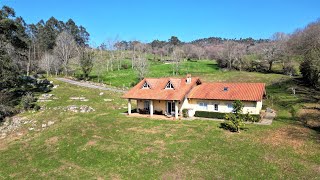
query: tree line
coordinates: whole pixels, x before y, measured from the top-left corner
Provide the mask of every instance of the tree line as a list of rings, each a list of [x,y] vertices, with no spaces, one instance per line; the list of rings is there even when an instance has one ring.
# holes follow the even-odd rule
[[[238,39],[230,39],[215,37],[200,39],[189,42],[182,42],[178,37],[173,36],[166,41],[154,40],[149,43],[144,43],[137,41],[115,41],[109,50],[114,50],[125,51],[128,58],[131,58],[131,67],[137,69],[140,80],[147,72],[147,55],[153,55],[151,60],[160,61],[170,61],[172,64],[172,71],[174,75],[179,73],[179,66],[182,61],[187,60],[195,60],[208,59],[217,60],[218,66],[227,70],[250,71],[268,73],[272,72],[281,73],[292,76],[302,75],[304,81],[313,86],[319,86],[320,68],[320,49],[320,20],[311,23],[305,27],[297,30],[290,34],[279,32],[274,33],[269,39],[260,39],[256,40],[252,38]],[[104,50],[108,49],[104,44],[99,47]],[[277,66],[275,69],[275,63]]]
[[[91,53],[88,47],[89,34],[84,27],[78,25],[71,19],[66,22],[60,21],[52,17],[46,22],[42,20],[35,24],[27,24],[22,17],[16,16],[14,9],[4,5],[0,10],[0,120],[9,115],[18,111],[20,107],[27,109],[34,106],[35,97],[31,94],[36,91],[48,91],[49,81],[43,80],[38,80],[34,77],[29,77],[30,74],[36,74],[43,70],[48,74],[54,72],[57,74],[63,73],[67,75],[70,71],[71,65],[74,60],[83,67],[83,71],[87,72],[92,65],[85,62],[87,61],[91,62]]]

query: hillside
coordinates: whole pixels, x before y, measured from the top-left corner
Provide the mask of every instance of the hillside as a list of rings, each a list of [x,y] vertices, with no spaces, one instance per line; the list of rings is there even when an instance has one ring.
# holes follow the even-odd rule
[[[240,82],[266,82],[268,85],[281,79],[287,79],[290,77],[280,74],[273,74],[271,73],[267,75],[264,73],[255,72],[239,71],[231,71],[220,69],[217,65],[216,61],[212,60],[201,60],[199,61],[184,61],[180,63],[179,70],[179,75],[173,75],[172,72],[173,64],[158,62],[154,62],[150,61],[150,67],[148,73],[145,77],[176,77],[174,76],[183,77],[189,73],[193,76],[199,77],[205,81],[217,81]],[[103,73],[101,79],[104,83],[114,86],[121,87],[131,87],[138,82],[137,74],[135,70],[130,68],[128,63],[129,69],[123,69],[106,72],[105,70]],[[92,76],[93,80],[97,80],[97,74],[96,69],[93,69]]]
[[[38,112],[25,112],[19,116],[35,123],[24,123],[20,129],[10,134],[5,138],[0,140],[0,167],[0,177],[5,179],[9,178],[20,179],[68,178],[123,179],[148,179],[222,178],[229,179],[234,177],[246,179],[251,178],[276,179],[282,178],[289,179],[299,178],[306,179],[313,179],[320,176],[319,171],[320,158],[319,145],[319,131],[311,126],[303,126],[299,120],[301,115],[305,117],[299,109],[308,106],[313,107],[312,100],[319,98],[319,92],[314,92],[299,85],[297,80],[277,74],[264,74],[244,72],[225,72],[218,70],[209,60],[197,63],[189,62],[185,64],[189,66],[192,73],[208,81],[240,81],[263,82],[267,83],[267,91],[269,99],[264,104],[277,110],[278,115],[271,126],[246,125],[246,130],[239,134],[229,132],[219,128],[220,123],[213,121],[201,121],[161,120],[127,117],[121,113],[126,112],[126,101],[120,98],[121,94],[105,91],[100,95],[101,91],[83,88],[63,83],[53,79],[55,85],[60,85],[50,93],[54,95],[52,101],[39,103],[44,108]],[[62,110],[69,105],[79,106],[84,105],[92,107],[95,111],[87,113],[73,112]],[[131,69],[112,73],[122,81],[117,81],[111,78],[113,84],[132,81],[127,79],[130,75]],[[168,65],[158,65],[158,71],[150,76],[170,75],[169,71],[164,71]],[[292,95],[288,88],[294,85],[298,86],[296,96]],[[76,96],[83,97],[89,101],[71,100]],[[42,127],[50,121],[55,123],[52,126]],[[315,122],[310,115],[309,122]],[[202,66],[201,71],[197,66]]]

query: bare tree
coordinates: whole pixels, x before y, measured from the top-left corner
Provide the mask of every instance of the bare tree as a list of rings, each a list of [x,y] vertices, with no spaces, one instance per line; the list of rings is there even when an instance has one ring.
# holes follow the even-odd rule
[[[177,75],[179,72],[180,65],[183,57],[183,50],[181,48],[177,47],[175,47],[172,52],[171,57],[171,58],[173,61],[172,67],[173,69],[173,75]]]
[[[54,49],[54,53],[56,57],[60,60],[64,70],[65,75],[68,75],[69,68],[69,64],[70,60],[78,55],[77,46],[76,41],[75,43],[74,37],[67,32],[65,31],[61,32],[56,39],[56,45]]]
[[[182,47],[182,49],[184,52],[186,58],[189,59],[193,58],[193,54],[195,47],[196,49],[195,45],[191,44],[184,44]]]
[[[243,68],[243,63],[244,65],[243,59],[246,54],[247,54],[247,48],[248,48],[246,44],[241,44],[239,43],[234,47],[233,52],[232,50],[234,60],[233,67],[241,71]]]
[[[269,65],[268,71],[270,72],[272,71],[273,63],[277,60],[277,56],[279,55],[280,50],[278,46],[277,42],[273,41],[273,42],[262,43],[260,46],[262,55],[264,59]]]
[[[98,81],[99,82],[100,82],[100,78],[102,73],[103,73],[103,71],[107,70],[107,64],[108,64],[106,59],[108,59],[105,56],[105,50],[103,44],[99,46],[97,55],[95,56],[94,61],[94,68],[97,73]]]
[[[286,34],[281,32],[277,32],[272,35],[271,40],[270,42],[266,42],[256,45],[257,53],[261,55],[262,55],[263,60],[268,64],[268,71],[271,72],[272,70],[273,64],[277,61],[281,62],[286,52],[286,42],[288,41],[289,37],[290,36]]]
[[[316,20],[316,21],[309,24],[304,28],[300,30],[298,30],[294,33],[293,34],[288,43],[294,53],[302,58],[302,62],[300,64],[300,71],[305,81],[311,85],[316,87],[320,85],[320,19]]]
[[[115,69],[113,68],[116,58],[116,44],[118,41],[118,37],[114,37],[116,38],[109,38],[104,42],[105,46],[105,49],[108,55],[107,60],[107,71],[112,71]]]
[[[197,57],[199,61],[205,54],[205,50],[202,48],[204,47],[196,46],[193,48],[193,51]]]
[[[115,43],[116,53],[116,58],[118,63],[117,64],[117,70],[120,70],[122,66],[122,62],[125,57],[125,52],[124,54],[125,47],[119,42],[121,41],[119,41]]]
[[[237,43],[233,41],[227,41],[223,43],[223,49],[220,53],[219,55],[220,57],[218,63],[221,67],[225,67],[225,65],[228,69],[232,69],[233,68],[233,64],[235,60],[235,55],[234,50],[237,45]]]
[[[92,70],[94,62],[95,53],[93,49],[87,48],[81,48],[81,54],[79,58],[79,63],[83,73],[84,79],[88,79],[89,75]]]
[[[149,68],[149,65],[147,60],[145,56],[141,55],[138,55],[138,58],[136,60],[136,64],[135,68],[138,74],[139,79],[142,80],[148,72]]]
[[[47,76],[48,78],[49,74],[51,71],[54,65],[55,57],[51,54],[47,52],[46,51],[40,61],[40,65],[39,63],[40,68],[46,71]]]
[[[135,70],[137,71],[138,75],[138,77],[140,80],[143,79],[148,72],[149,70],[149,64],[147,59],[146,56],[147,55],[146,50],[144,44],[140,43],[136,45],[136,49],[135,52],[137,57],[135,61]]]
[[[62,65],[61,62],[57,57],[53,56],[53,60],[51,66],[53,67],[51,68],[54,72],[56,77],[59,73],[60,71],[61,73],[61,69]]]

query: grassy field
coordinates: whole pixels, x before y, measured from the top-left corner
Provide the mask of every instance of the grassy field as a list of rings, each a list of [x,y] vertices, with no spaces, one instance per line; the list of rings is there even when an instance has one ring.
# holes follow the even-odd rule
[[[206,81],[225,81],[232,82],[230,81],[239,82],[239,81],[246,82],[265,82],[269,84],[273,82],[282,78],[286,79],[289,77],[279,74],[270,74],[266,75],[262,73],[253,72],[237,71],[226,71],[220,70],[215,61],[209,60],[202,60],[198,61],[185,61],[181,63],[178,77],[183,77],[190,72],[194,76],[198,76],[202,79]],[[119,87],[130,87],[138,82],[136,73],[129,65],[129,69],[124,69],[107,72],[104,72],[101,79],[102,79],[104,83]],[[152,62],[147,77],[172,77],[172,64],[168,64]],[[93,70],[92,77],[96,76],[95,70]]]
[[[268,93],[271,98],[265,101],[265,105],[274,107],[278,112],[278,116],[271,126],[263,126],[248,124],[245,130],[238,134],[229,132],[220,128],[219,122],[209,121],[183,121],[161,120],[127,117],[121,113],[126,112],[126,101],[118,97],[122,95],[105,91],[103,95],[99,96],[100,91],[78,87],[56,81],[60,86],[52,91],[58,99],[40,104],[48,110],[33,113],[27,112],[19,115],[37,121],[35,131],[27,131],[30,125],[26,124],[18,131],[25,135],[19,136],[14,132],[8,138],[0,140],[0,179],[63,179],[67,178],[84,179],[222,179],[320,179],[320,155],[319,130],[301,124],[299,120],[299,109],[308,104],[316,104],[319,99],[319,92],[314,92],[301,86],[295,81],[277,74],[265,74],[242,72],[223,72],[217,69],[213,62],[203,61],[198,64],[191,62],[186,62],[185,66],[189,66],[191,73],[209,81],[256,81],[268,83]],[[119,85],[124,82],[130,82],[129,76],[134,73],[130,70],[122,70],[117,78],[116,72],[108,73],[105,78]],[[94,108],[95,112],[85,113],[76,113],[54,109],[56,107],[65,107],[69,105],[88,105]],[[171,74],[165,65],[160,65],[149,75],[154,77]],[[73,96],[85,96],[89,102],[84,102],[69,100]],[[291,95],[289,88],[294,85],[299,86],[296,96]],[[55,124],[47,128],[41,128],[41,124],[54,120]],[[110,102],[106,102],[102,99],[114,99]]]

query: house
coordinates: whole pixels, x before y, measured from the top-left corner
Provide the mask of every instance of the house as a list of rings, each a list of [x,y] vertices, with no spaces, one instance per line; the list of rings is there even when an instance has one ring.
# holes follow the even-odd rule
[[[192,77],[189,73],[186,78],[146,78],[141,81],[126,93],[124,94],[122,98],[128,99],[128,114],[131,115],[131,100],[137,100],[137,109],[139,113],[148,114],[151,116],[155,113],[178,118],[182,113],[182,109],[187,109],[190,117],[194,116],[196,111],[202,111],[219,112],[223,113],[232,112],[233,109],[232,104],[235,100],[240,100],[244,103],[243,113],[259,114],[262,108],[262,100],[265,94],[265,83],[209,83],[203,82],[197,77]]]

